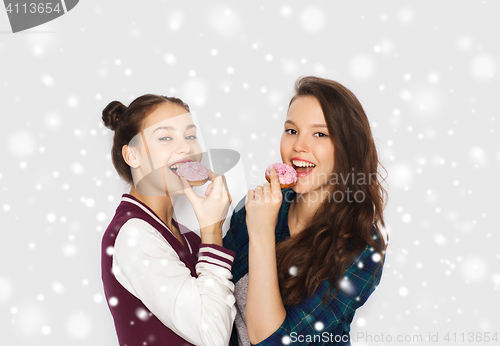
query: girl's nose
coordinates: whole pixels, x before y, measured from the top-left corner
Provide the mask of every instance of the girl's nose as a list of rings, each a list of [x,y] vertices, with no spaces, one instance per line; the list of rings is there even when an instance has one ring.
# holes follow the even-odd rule
[[[183,140],[179,145],[177,148],[176,152],[179,154],[190,154],[194,151],[193,150],[192,144],[185,140]]]
[[[303,136],[299,135],[296,140],[293,146],[293,150],[297,152],[307,152],[308,148],[308,146],[306,138]]]

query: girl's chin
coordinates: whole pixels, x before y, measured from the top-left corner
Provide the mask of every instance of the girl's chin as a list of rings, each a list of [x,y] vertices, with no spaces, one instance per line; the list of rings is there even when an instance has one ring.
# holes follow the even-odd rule
[[[324,184],[323,186],[319,185],[320,186],[316,185],[303,184],[297,183],[296,185],[292,187],[292,190],[297,193],[302,194],[306,194],[315,191],[321,191],[325,188]]]
[[[312,186],[304,184],[297,183],[297,184],[292,187],[292,190],[297,193],[302,194],[308,193],[309,192],[313,190]]]

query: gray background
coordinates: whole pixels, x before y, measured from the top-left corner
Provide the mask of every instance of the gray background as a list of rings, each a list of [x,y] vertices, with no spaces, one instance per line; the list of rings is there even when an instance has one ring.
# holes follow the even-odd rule
[[[0,143],[2,150],[0,169],[0,344],[5,345],[117,345],[113,322],[104,299],[100,275],[100,240],[126,187],[112,167],[110,152],[112,132],[100,125],[101,111],[112,99],[127,103],[147,92],[183,97],[198,115],[207,147],[236,149],[241,154],[249,188],[264,182],[263,171],[268,164],[280,161],[279,142],[294,81],[300,76],[313,74],[342,82],[358,96],[370,120],[382,163],[389,172],[387,181],[390,197],[385,214],[390,245],[381,284],[352,322],[352,336],[361,331],[377,337],[439,334],[441,345],[446,332],[500,332],[498,318],[500,271],[498,208],[500,149],[498,108],[499,86],[498,1],[333,1],[311,2],[94,1],[86,0],[58,19],[25,32],[11,34],[6,12],[0,9]],[[392,343],[357,339],[356,345],[380,345]]]

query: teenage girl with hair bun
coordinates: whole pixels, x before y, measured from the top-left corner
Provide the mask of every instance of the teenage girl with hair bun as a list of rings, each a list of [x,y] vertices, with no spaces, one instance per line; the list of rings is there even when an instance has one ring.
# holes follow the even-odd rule
[[[222,224],[231,201],[223,176],[216,177],[210,172],[212,181],[203,198],[196,195],[185,179],[176,175],[175,170],[180,162],[192,161],[200,163],[202,152],[196,136],[196,128],[189,113],[189,106],[177,98],[148,94],[136,98],[128,107],[117,101],[112,102],[102,111],[102,120],[107,127],[114,131],[112,151],[112,161],[117,172],[131,187],[129,193],[124,193],[113,217],[103,236],[102,243],[102,277],[106,298],[113,317],[120,346],[135,346],[194,345],[217,346],[228,345],[233,322],[236,313],[231,270],[235,252],[222,247]],[[186,194],[193,207],[200,226],[200,237],[173,219],[175,197],[182,193]]]

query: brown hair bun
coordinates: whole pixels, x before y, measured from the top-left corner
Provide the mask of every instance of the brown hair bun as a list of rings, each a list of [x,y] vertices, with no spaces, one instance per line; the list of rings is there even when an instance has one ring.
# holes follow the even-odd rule
[[[102,112],[102,119],[105,126],[111,130],[115,131],[120,123],[120,119],[122,115],[127,109],[127,107],[119,101],[111,101]]]

